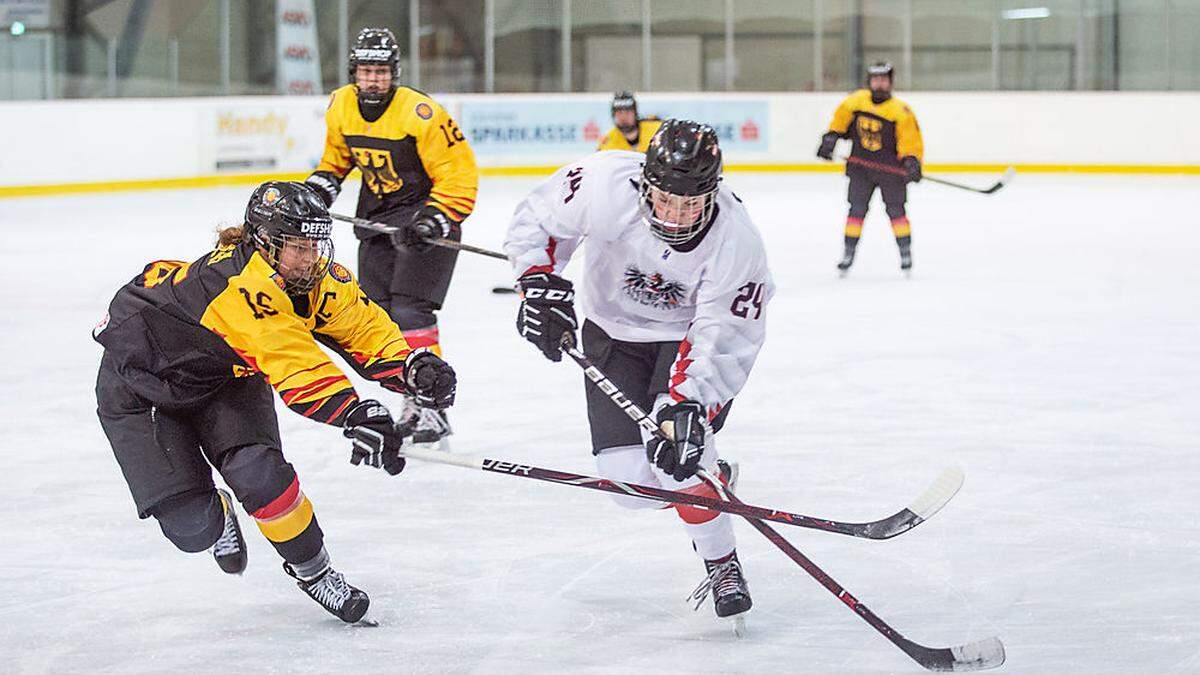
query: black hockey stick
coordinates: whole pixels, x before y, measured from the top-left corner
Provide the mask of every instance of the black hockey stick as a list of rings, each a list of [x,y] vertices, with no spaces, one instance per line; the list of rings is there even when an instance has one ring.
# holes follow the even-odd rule
[[[871,539],[888,539],[908,531],[936,512],[955,492],[962,481],[962,473],[952,469],[945,472],[909,507],[887,518],[867,523],[849,523],[818,518],[742,503],[734,503],[688,493],[545,468],[492,458],[471,456],[407,447],[400,451],[407,458],[562,484],[671,504],[682,503],[717,511],[849,536]]]
[[[1006,658],[1003,644],[996,636],[961,646],[942,648],[931,648],[909,640],[889,625],[771,527],[762,521],[747,517],[747,521],[850,609],[924,668],[934,671],[971,671],[995,668],[1003,664]],[[742,502],[718,480],[702,469],[698,474],[719,494],[735,504]]]
[[[458,250],[503,260],[508,260],[507,256],[503,253],[466,244],[446,238],[435,238],[426,240],[429,243],[440,247]],[[361,218],[330,213],[333,219],[354,224],[365,229],[387,234],[395,233],[399,229],[398,227]]]
[[[987,188],[978,188],[928,175],[922,175],[924,180],[981,194],[993,194],[1005,186],[1014,177],[1016,172],[1013,167],[1008,167],[997,182]],[[903,177],[907,177],[907,172],[902,168],[879,163],[853,156],[842,158],[848,163],[863,166],[870,169]]]
[[[764,522],[751,516],[740,513],[749,523],[848,607],[922,666],[930,670],[943,671],[965,671],[995,668],[1004,663],[1005,655],[1002,643],[995,637],[956,647],[946,648],[929,648],[907,639],[854,597],[819,567]],[[670,440],[653,421],[624,395],[574,344],[573,334],[563,335],[563,350],[583,369],[589,378],[642,428],[664,440]],[[697,474],[731,505],[743,504],[730,490],[702,469]]]

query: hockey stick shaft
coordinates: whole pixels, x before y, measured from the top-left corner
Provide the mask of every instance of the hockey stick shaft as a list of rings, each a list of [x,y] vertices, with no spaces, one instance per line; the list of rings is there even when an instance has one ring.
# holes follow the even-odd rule
[[[1006,172],[1002,179],[989,188],[983,189],[928,175],[923,175],[922,179],[927,181],[973,192],[981,194],[992,194],[1004,186],[1011,172]],[[872,170],[883,172],[906,178],[908,174],[903,168],[880,163],[853,156],[848,156],[843,159],[849,164],[859,165]]]
[[[852,611],[923,667],[934,671],[979,670],[997,667],[1004,662],[1003,645],[995,637],[963,647],[953,648],[929,648],[907,639],[855,597],[821,568],[766,523],[749,517],[744,518],[779,549]],[[697,473],[719,494],[733,504],[742,503],[733,492],[704,470]]]
[[[870,538],[881,538],[860,533],[855,524],[832,521],[741,503],[734,503],[688,493],[545,468],[492,458],[463,455],[407,447],[400,452],[408,458],[456,466],[522,478],[526,478],[579,487],[670,504],[686,504],[716,511],[850,536]]]
[[[503,260],[508,260],[507,256],[503,253],[471,245],[445,238],[435,238],[426,240],[430,244],[445,248],[458,250]],[[350,223],[361,228],[385,234],[395,233],[399,228],[395,226],[366,219],[339,214],[329,213],[333,219]]]

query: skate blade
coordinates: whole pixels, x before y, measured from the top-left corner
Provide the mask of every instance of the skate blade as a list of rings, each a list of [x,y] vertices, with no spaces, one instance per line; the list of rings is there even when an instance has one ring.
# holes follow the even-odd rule
[[[364,617],[355,622],[347,625],[353,627],[372,628],[380,626],[380,622],[365,616]]]
[[[745,613],[743,613],[727,619],[730,621],[735,638],[739,639],[744,639],[748,635],[745,617]]]

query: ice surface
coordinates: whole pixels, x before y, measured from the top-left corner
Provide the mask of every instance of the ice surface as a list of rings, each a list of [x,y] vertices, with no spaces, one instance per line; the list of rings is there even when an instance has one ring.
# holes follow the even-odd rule
[[[912,189],[914,278],[903,279],[881,204],[869,215],[858,261],[848,279],[835,278],[845,206],[842,176],[729,176],[764,231],[778,285],[766,348],[721,437],[722,454],[742,461],[741,496],[751,503],[852,520],[876,519],[906,505],[944,466],[962,466],[968,479],[959,495],[929,522],[892,541],[874,542],[779,526],[793,542],[908,638],[939,648],[999,635],[1008,647],[1008,673],[1200,672],[1200,490],[1200,231],[1192,207],[1200,188],[1195,178],[1019,176],[1012,186],[989,198],[927,184]],[[0,394],[3,436],[0,645],[5,672],[564,672],[916,672],[920,669],[742,522],[736,525],[755,601],[748,638],[737,642],[708,606],[694,613],[683,599],[704,574],[672,512],[624,512],[599,493],[436,465],[413,465],[398,479],[351,465],[340,433],[280,409],[285,449],[314,503],[336,565],[371,595],[378,628],[345,628],[297,591],[245,514],[251,566],[243,578],[224,577],[208,556],[180,554],[150,521],[140,521],[94,414],[93,381],[101,349],[89,337],[114,291],[151,259],[198,257],[210,243],[214,226],[238,220],[251,187],[9,200],[0,202],[3,383]],[[465,452],[591,474],[580,373],[571,363],[550,364],[514,333],[515,298],[489,292],[510,277],[504,263],[464,254],[442,318],[444,345],[461,378],[453,447]],[[488,179],[466,230],[469,243],[498,247],[511,209],[532,179]],[[340,259],[354,268],[355,241],[345,232],[338,239]]]

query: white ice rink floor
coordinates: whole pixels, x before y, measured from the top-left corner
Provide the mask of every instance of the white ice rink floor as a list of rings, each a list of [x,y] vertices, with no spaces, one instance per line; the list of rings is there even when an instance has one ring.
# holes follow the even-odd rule
[[[779,291],[769,310],[769,341],[720,438],[721,453],[742,462],[741,497],[752,503],[847,520],[880,518],[904,505],[946,466],[961,466],[968,477],[959,495],[935,518],[897,539],[877,543],[779,525],[789,539],[901,633],[928,646],[951,646],[997,634],[1005,643],[1011,673],[1200,673],[1200,232],[1197,178],[1021,176],[1001,193],[985,197],[927,184],[911,190],[915,274],[904,280],[880,203],[873,207],[853,273],[838,280],[845,187],[840,175],[733,175],[728,178],[764,231]],[[237,221],[252,187],[19,199],[0,201],[3,384],[0,492],[5,500],[0,547],[0,671],[21,673],[388,672],[906,673],[921,670],[741,520],[735,526],[755,603],[746,640],[736,640],[707,604],[695,613],[684,600],[704,572],[673,512],[624,512],[601,493],[415,462],[397,479],[348,464],[349,447],[339,432],[280,409],[286,451],[316,509],[336,566],[371,595],[376,628],[345,627],[301,594],[246,515],[251,567],[241,578],[221,575],[209,556],[180,554],[150,521],[140,521],[94,413],[93,383],[101,349],[89,336],[115,290],[154,258],[194,259],[210,246],[214,227]],[[463,255],[441,322],[447,356],[461,375],[452,446],[460,451],[593,475],[579,369],[546,361],[514,332],[515,298],[489,292],[510,277],[503,262]],[[465,240],[498,248],[511,210],[533,179],[487,179]],[[354,238],[338,237],[339,259],[354,267]],[[334,210],[352,211],[351,193]]]

